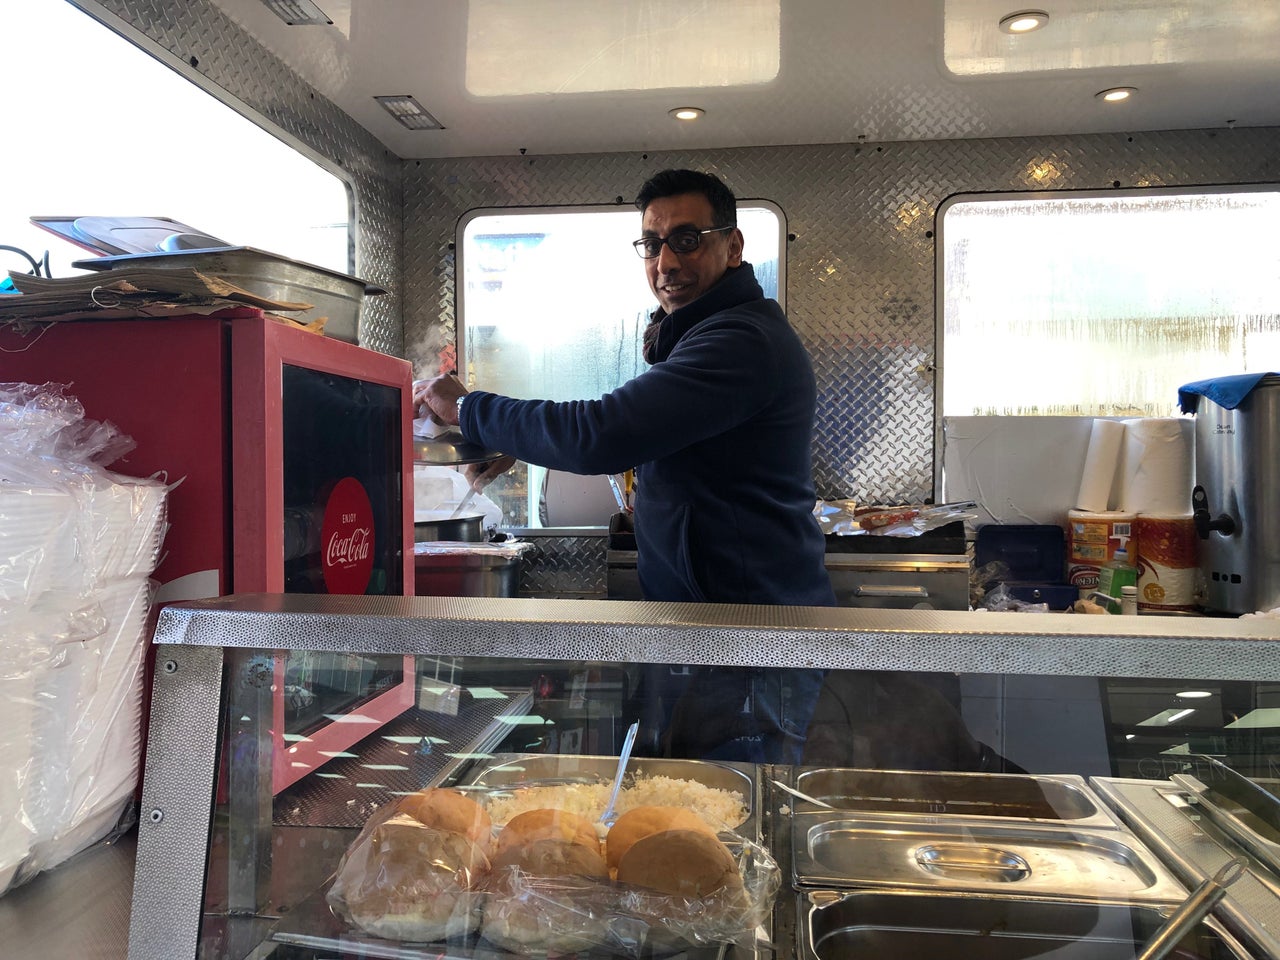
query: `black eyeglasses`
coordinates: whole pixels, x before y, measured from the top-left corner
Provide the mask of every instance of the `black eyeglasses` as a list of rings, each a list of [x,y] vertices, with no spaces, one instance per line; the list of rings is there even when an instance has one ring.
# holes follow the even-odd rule
[[[734,229],[732,225],[701,230],[687,229],[676,230],[666,237],[643,237],[632,244],[639,256],[645,259],[653,259],[659,256],[664,243],[676,254],[689,254],[698,249],[703,235]]]

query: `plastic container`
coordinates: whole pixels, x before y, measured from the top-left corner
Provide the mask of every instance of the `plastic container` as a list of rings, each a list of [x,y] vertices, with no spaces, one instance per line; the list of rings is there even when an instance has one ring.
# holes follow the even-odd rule
[[[1136,586],[1130,586],[1126,585],[1121,588],[1120,614],[1125,615],[1138,615],[1138,590]]]
[[[1109,612],[1115,614],[1121,613],[1121,600],[1123,587],[1130,586],[1135,588],[1135,604],[1138,573],[1137,567],[1129,562],[1127,549],[1121,548],[1116,551],[1114,557],[1100,568],[1098,588],[1099,601],[1105,603]]]

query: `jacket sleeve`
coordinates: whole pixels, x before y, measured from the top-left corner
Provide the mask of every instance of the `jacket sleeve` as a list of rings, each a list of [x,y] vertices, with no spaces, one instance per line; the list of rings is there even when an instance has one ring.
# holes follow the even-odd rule
[[[482,391],[471,392],[462,410],[462,433],[470,440],[539,466],[585,475],[614,473],[667,455],[744,422],[769,402],[775,390],[786,388],[774,374],[776,354],[758,320],[730,313],[705,320],[683,338],[668,358],[598,400],[551,401],[521,400]]]

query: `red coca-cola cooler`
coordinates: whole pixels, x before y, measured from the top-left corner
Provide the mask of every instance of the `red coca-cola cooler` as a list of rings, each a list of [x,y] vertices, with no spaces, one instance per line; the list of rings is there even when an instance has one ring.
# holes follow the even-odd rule
[[[156,578],[159,603],[247,592],[285,592],[408,595],[413,593],[412,424],[412,372],[409,362],[272,320],[255,310],[237,309],[221,315],[54,323],[35,330],[0,329],[0,380],[67,383],[90,419],[110,421],[138,445],[110,468],[131,476],[159,476],[169,484],[168,529]],[[278,792],[376,728],[369,725],[335,722],[334,717],[354,712],[379,725],[413,706],[412,657],[373,657],[356,672],[338,655],[292,654],[275,660],[274,785]]]

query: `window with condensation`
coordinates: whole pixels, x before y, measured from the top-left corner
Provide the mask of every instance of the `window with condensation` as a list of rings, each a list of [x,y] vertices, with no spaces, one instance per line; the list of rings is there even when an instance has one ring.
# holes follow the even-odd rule
[[[57,278],[80,273],[71,263],[93,255],[86,250],[29,222],[31,217],[167,217],[236,246],[250,246],[345,273],[352,269],[350,230],[353,209],[347,183],[298,149],[269,132],[68,2],[6,3],[4,15],[4,51],[0,58],[0,87],[32,107],[6,117],[6,147],[0,150],[0,245],[15,247],[42,262],[47,251],[50,273]],[[17,252],[0,250],[0,274],[31,271],[31,265]]]
[[[522,398],[560,401],[599,398],[645,370],[641,351],[643,331],[656,304],[646,278],[644,263],[630,244],[641,235],[641,215],[633,208],[603,207],[491,209],[472,211],[458,224],[457,317],[459,370],[468,386]],[[737,222],[745,238],[744,259],[752,264],[766,296],[785,303],[785,219],[778,207],[765,201],[740,201]],[[523,465],[485,490],[502,508],[510,526],[561,526],[547,513],[544,494],[545,471]]]
[[[1179,189],[1151,188],[1138,193],[977,195],[951,197],[939,210],[940,379],[942,416],[1005,415],[1169,416],[1177,412],[1177,387],[1192,381],[1237,373],[1280,370],[1280,246],[1274,239],[1280,216],[1280,186]]]

